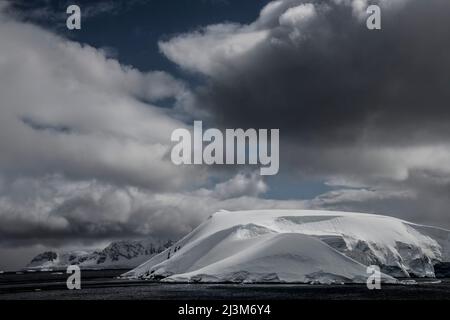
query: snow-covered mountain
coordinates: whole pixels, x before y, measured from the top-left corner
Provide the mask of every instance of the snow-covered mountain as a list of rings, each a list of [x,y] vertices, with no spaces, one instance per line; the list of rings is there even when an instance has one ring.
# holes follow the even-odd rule
[[[382,282],[396,282],[395,277],[435,277],[434,265],[446,261],[450,261],[450,231],[442,229],[414,224],[395,218],[379,215],[358,213],[304,210],[258,210],[232,212],[222,211],[215,214],[185,237],[163,252],[155,256],[136,268],[124,274],[123,278],[163,279],[163,281],[198,282],[301,282],[305,283],[366,282],[368,275],[366,271],[368,265],[378,265],[382,272]]]
[[[78,265],[86,269],[128,268],[133,268],[146,261],[153,256],[163,251],[172,245],[172,241],[164,241],[152,239],[148,239],[140,241],[120,241],[112,243],[102,250],[85,251],[55,252],[51,251],[42,253],[33,258],[31,262],[27,265],[25,269],[54,270],[67,268],[68,265]]]

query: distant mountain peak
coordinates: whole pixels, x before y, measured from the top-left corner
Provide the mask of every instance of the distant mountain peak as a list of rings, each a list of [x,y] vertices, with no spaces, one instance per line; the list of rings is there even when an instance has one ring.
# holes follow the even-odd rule
[[[90,269],[125,268],[133,268],[144,262],[153,256],[163,251],[172,245],[172,241],[162,240],[151,238],[141,240],[122,240],[110,243],[105,249],[82,251],[84,250],[58,252],[54,251],[47,251],[37,255],[31,261],[24,269],[36,269],[40,270],[47,269],[64,269],[69,265],[78,265],[83,268]]]

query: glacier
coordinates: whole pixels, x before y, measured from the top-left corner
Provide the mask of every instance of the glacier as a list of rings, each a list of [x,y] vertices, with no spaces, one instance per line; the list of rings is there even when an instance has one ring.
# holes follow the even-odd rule
[[[382,215],[361,213],[313,210],[249,210],[247,211],[221,211],[212,215],[203,223],[186,236],[161,253],[130,271],[123,274],[121,278],[158,280],[170,282],[221,282],[250,283],[266,282],[301,283],[365,283],[368,276],[366,270],[368,265],[378,265],[381,270],[381,281],[385,283],[397,283],[397,278],[420,277],[435,277],[434,265],[450,261],[450,231],[443,229],[411,223],[404,220]]]

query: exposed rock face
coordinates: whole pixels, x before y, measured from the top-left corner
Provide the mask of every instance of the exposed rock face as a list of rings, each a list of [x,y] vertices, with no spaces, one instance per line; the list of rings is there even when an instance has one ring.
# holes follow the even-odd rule
[[[164,241],[152,239],[147,239],[140,241],[121,241],[112,243],[102,250],[88,251],[56,252],[47,252],[37,255],[26,267],[26,269],[63,269],[70,265],[78,265],[84,268],[133,268],[155,255],[163,251],[172,245],[172,241]]]
[[[30,264],[40,264],[45,263],[52,262],[56,260],[58,256],[56,252],[50,251],[48,251],[40,254],[33,258]]]

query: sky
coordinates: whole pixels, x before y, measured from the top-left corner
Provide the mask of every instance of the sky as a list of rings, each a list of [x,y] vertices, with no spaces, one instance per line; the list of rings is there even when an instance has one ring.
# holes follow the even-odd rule
[[[270,208],[343,210],[384,214],[419,223],[450,228],[449,204],[450,182],[450,89],[450,25],[448,0],[374,0],[382,9],[382,30],[368,30],[366,25],[368,1],[362,0],[317,0],[239,1],[235,0],[123,1],[11,1],[0,2],[0,271],[21,268],[41,251],[100,247],[114,240],[143,238],[147,236],[176,239],[185,235],[216,211]],[[192,129],[193,120],[202,120],[206,126],[214,128],[280,128],[280,172],[274,176],[261,176],[255,166],[176,166],[170,161],[171,133],[178,128]],[[65,8],[74,2],[81,7],[82,30],[67,30]]]

